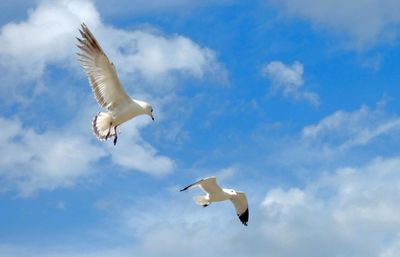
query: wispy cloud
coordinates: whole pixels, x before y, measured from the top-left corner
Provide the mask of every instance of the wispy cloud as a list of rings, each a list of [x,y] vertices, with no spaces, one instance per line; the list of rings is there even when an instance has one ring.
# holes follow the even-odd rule
[[[270,0],[270,2],[284,10],[287,15],[302,18],[309,20],[318,27],[323,28],[327,28],[335,34],[344,34],[347,38],[348,44],[355,49],[364,49],[373,46],[378,43],[383,42],[390,42],[395,40],[399,32],[398,27],[400,20],[400,15],[397,11],[400,7],[399,1],[385,0],[372,0],[368,1],[362,0],[355,0],[350,2],[343,0],[330,0],[326,1],[310,0],[301,1],[291,0],[276,1]]]
[[[316,106],[320,105],[319,104],[319,99],[318,95],[312,92],[308,92],[303,90],[304,82],[303,75],[304,71],[302,63],[296,61],[291,64],[293,65],[287,65],[279,61],[272,61],[264,66],[263,71],[262,71],[265,76],[270,79],[272,83],[272,87],[273,91],[281,91],[284,96],[296,100],[305,100]]]
[[[259,149],[259,155],[252,156],[249,165],[256,165],[257,167],[268,166],[273,170],[284,173],[289,177],[289,173],[301,181],[304,177],[313,177],[318,174],[317,170],[332,170],[341,166],[350,164],[361,164],[379,155],[392,156],[400,153],[398,149],[400,128],[399,116],[385,108],[382,104],[378,102],[377,106],[364,106],[351,110],[338,110],[319,119],[313,123],[302,127],[296,133],[282,131],[282,127],[274,131],[267,127],[254,131],[251,141],[251,148]]]
[[[343,150],[353,147],[366,145],[375,139],[392,133],[398,134],[400,131],[400,119],[399,117],[388,114],[381,108],[372,109],[366,106],[363,106],[359,109],[351,112],[340,110],[324,118],[316,124],[304,127],[302,133],[304,139],[313,141],[314,143],[317,141],[328,146],[334,147],[338,149]]]

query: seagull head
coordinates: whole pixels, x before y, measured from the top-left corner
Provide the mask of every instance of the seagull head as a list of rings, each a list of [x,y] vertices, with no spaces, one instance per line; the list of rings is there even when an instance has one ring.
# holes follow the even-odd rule
[[[153,108],[150,104],[146,103],[144,107],[144,110],[145,114],[149,115],[152,119],[154,122],[153,109]]]
[[[231,189],[223,189],[223,191],[224,191],[228,194],[232,196],[236,196],[237,194],[237,192],[235,190]]]

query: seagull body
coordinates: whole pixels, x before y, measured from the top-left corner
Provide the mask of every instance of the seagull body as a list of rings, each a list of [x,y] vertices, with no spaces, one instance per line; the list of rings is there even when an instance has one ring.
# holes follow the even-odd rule
[[[199,186],[207,195],[199,196],[195,196],[194,199],[196,203],[205,207],[209,205],[213,202],[218,202],[227,200],[231,200],[235,207],[238,216],[241,222],[246,226],[249,218],[248,204],[246,196],[243,192],[239,192],[232,189],[227,189],[219,187],[216,181],[216,177],[212,176],[213,177],[208,177],[191,184],[180,190],[180,191],[184,191],[192,187]]]
[[[128,95],[122,86],[119,80],[114,64],[110,62],[108,58],[91,32],[85,24],[81,24],[80,33],[83,39],[77,38],[79,44],[77,45],[80,50],[78,54],[79,60],[87,75],[95,97],[100,106],[107,109],[109,112],[100,112],[93,118],[92,127],[94,132],[98,139],[105,140],[114,137],[114,146],[117,141],[117,127],[123,123],[139,115],[145,114],[150,116],[154,120],[152,107],[149,103],[131,98]]]

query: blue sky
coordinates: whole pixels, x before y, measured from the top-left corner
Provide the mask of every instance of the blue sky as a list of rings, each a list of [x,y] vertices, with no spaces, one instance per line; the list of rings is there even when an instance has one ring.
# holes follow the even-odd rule
[[[400,224],[398,200],[400,196],[400,115],[399,88],[400,80],[399,3],[390,0],[318,1],[314,0],[216,1],[172,0],[127,1],[79,0],[31,1],[1,1],[0,34],[0,128],[0,256],[72,256],[115,257],[138,256],[259,256],[286,257],[335,256],[392,257],[400,255]],[[124,124],[117,145],[98,141],[91,131],[91,119],[100,109],[91,93],[86,77],[76,58],[75,36],[82,21],[89,26],[118,70],[121,81],[134,98],[148,100],[154,106],[156,121],[143,116]],[[178,192],[180,188],[198,179],[214,174],[222,186],[247,192],[250,206],[250,226],[244,227],[236,217],[233,206],[228,202],[201,208],[193,203],[192,197],[201,191]]]

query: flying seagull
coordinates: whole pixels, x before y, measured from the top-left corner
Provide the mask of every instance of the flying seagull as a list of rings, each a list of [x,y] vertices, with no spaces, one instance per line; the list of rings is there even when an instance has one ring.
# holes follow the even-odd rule
[[[194,199],[196,203],[205,207],[206,207],[213,202],[217,202],[221,201],[230,200],[234,205],[238,216],[241,222],[246,226],[249,218],[248,202],[246,196],[243,192],[239,192],[232,189],[227,189],[219,187],[216,181],[216,177],[212,176],[200,180],[180,190],[180,191],[184,191],[192,187],[199,186],[207,195],[199,196],[195,196]]]
[[[123,123],[139,115],[144,114],[149,115],[154,122],[152,105],[144,101],[136,100],[128,96],[121,84],[114,65],[108,58],[95,38],[87,26],[83,23],[79,31],[82,38],[76,38],[80,42],[76,45],[80,50],[78,54],[80,63],[87,75],[95,97],[100,106],[107,109],[107,112],[100,112],[93,118],[92,125],[93,130],[98,139],[105,140],[114,137],[114,146],[117,141],[117,127]]]

